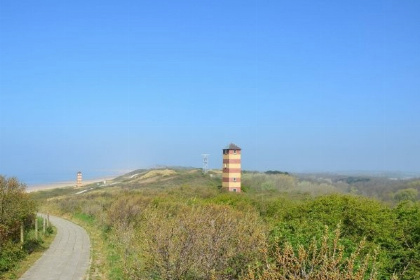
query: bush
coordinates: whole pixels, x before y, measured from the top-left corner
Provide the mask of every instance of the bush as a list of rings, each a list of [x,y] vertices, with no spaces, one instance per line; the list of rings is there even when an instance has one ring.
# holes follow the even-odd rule
[[[243,213],[226,206],[211,205],[199,206],[180,206],[170,215],[163,204],[158,207],[148,207],[141,215],[142,219],[137,228],[131,230],[127,228],[115,237],[120,243],[122,253],[124,257],[126,277],[130,279],[150,279],[154,277],[158,279],[216,279],[235,279],[248,264],[260,259],[261,253],[259,249],[265,240],[264,227],[257,215],[249,213]]]
[[[35,204],[25,191],[26,186],[18,181],[16,178],[6,178],[0,175],[0,272],[4,272],[15,266],[17,262],[25,256],[27,250],[31,250],[32,247],[27,244],[30,247],[25,247],[25,244],[21,249],[20,238],[20,229],[23,224],[26,230],[32,224],[35,217]]]
[[[36,240],[34,239],[29,239],[24,242],[23,246],[22,246],[24,251],[29,254],[30,254],[38,248],[43,242],[41,239]]]
[[[4,243],[0,251],[0,272],[5,272],[9,270],[14,267],[19,260],[23,259],[26,255],[25,251],[21,249],[20,245],[10,241],[5,243]]]
[[[21,223],[33,221],[35,214],[35,203],[33,202],[25,191],[25,185],[20,183],[16,178],[6,178],[0,175],[0,250],[3,243],[12,240],[19,240],[20,230]]]
[[[54,230],[52,226],[48,226],[46,229],[46,234],[49,235],[53,234],[54,232]]]
[[[352,280],[377,279],[375,265],[376,253],[372,255],[362,253],[365,245],[364,241],[360,242],[356,249],[350,256],[346,257],[344,251],[344,247],[340,239],[340,229],[338,226],[332,238],[327,226],[321,240],[314,239],[307,249],[301,244],[294,247],[287,241],[281,248],[277,243],[274,251],[270,252],[266,249],[265,251],[265,261],[261,264],[257,265],[253,268],[249,268],[248,273],[241,279],[246,280],[254,280],[258,279],[265,280],[290,279],[311,279]]]

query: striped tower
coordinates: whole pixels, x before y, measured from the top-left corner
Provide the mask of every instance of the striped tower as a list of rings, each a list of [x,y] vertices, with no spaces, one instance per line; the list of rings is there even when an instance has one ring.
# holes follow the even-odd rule
[[[77,174],[77,185],[75,186],[80,187],[82,186],[82,172],[79,171]]]
[[[233,144],[231,144],[223,150],[223,175],[222,188],[228,191],[241,192],[241,148]]]

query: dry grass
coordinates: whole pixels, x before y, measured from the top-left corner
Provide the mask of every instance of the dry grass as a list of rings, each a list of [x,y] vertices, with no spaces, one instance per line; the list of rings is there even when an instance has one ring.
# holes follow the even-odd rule
[[[164,169],[166,170],[153,170],[148,172],[139,178],[140,179],[142,180],[147,179],[153,177],[157,177],[159,176],[164,177],[178,174],[176,172],[176,171],[168,169]]]

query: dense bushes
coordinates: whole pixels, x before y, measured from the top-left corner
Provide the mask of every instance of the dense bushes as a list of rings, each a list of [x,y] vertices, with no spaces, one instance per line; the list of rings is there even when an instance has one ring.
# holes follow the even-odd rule
[[[30,248],[28,241],[21,246],[20,241],[20,229],[23,224],[24,229],[29,229],[33,222],[35,215],[35,205],[28,195],[25,191],[25,185],[20,183],[16,178],[6,178],[0,175],[0,273],[8,270],[14,266],[20,259],[24,257]]]
[[[113,249],[112,263],[108,266],[118,267],[119,275],[112,278],[133,279],[293,279],[307,278],[312,279],[389,279],[393,277],[404,279],[420,279],[420,205],[407,200],[393,207],[374,199],[355,195],[336,194],[337,189],[329,189],[333,193],[321,196],[299,191],[312,187],[308,185],[299,188],[299,182],[287,175],[247,174],[250,192],[241,194],[225,193],[217,190],[217,186],[200,186],[194,187],[183,185],[165,190],[144,188],[131,190],[102,190],[75,196],[67,196],[50,200],[60,211],[89,215],[103,231],[104,237]],[[325,230],[325,226],[333,230],[338,224],[341,229],[336,231]],[[324,184],[329,188],[329,183],[319,183],[318,187],[322,188]]]
[[[15,240],[19,238],[20,228],[21,224],[33,220],[35,212],[35,206],[33,202],[25,191],[25,185],[20,183],[16,178],[6,178],[0,175],[0,249],[3,242],[7,242],[9,240]]]
[[[142,217],[143,221],[136,232],[136,239],[142,240],[139,248],[142,256],[145,276],[140,270],[139,278],[149,278],[153,275],[158,275],[163,279],[209,279],[213,277],[217,279],[229,279],[236,278],[247,264],[257,261],[261,257],[259,250],[265,240],[265,233],[264,228],[259,219],[255,214],[239,212],[226,206],[218,206],[209,205],[194,207],[184,207],[172,215],[168,215],[164,208],[156,209],[147,209]]]
[[[281,245],[288,241],[296,248],[302,245],[306,248],[313,238],[321,238],[324,225],[333,227],[337,224],[341,224],[341,241],[344,246],[344,254],[348,256],[352,254],[360,241],[365,239],[367,252],[378,248],[378,263],[377,268],[379,276],[389,279],[395,274],[402,279],[416,279],[420,276],[419,251],[420,241],[418,232],[420,232],[420,204],[405,202],[392,209],[377,200],[357,196],[345,195],[329,195],[320,197],[299,205],[290,208],[284,219],[276,224],[270,234],[271,240],[279,240]]]
[[[9,241],[4,241],[1,243],[3,243],[0,250],[0,275],[1,277],[1,273],[9,270],[15,266],[17,262],[23,258],[26,254],[24,250],[22,250],[20,246],[17,246],[15,242]]]
[[[393,235],[389,239],[387,251],[391,259],[394,270],[403,273],[403,279],[420,279],[420,202],[418,201],[414,203],[410,201],[404,201],[397,206],[394,210],[396,222],[396,229]]]
[[[130,195],[124,194],[114,201],[109,207],[107,223],[112,227],[111,239],[116,245],[121,262],[120,264],[124,273],[124,278],[133,279],[186,279],[209,279],[214,276],[218,279],[237,278],[242,269],[249,263],[257,261],[261,256],[259,249],[265,241],[265,227],[260,217],[255,212],[244,212],[236,210],[229,206],[204,203],[194,199],[178,200],[173,197],[159,195],[149,198],[131,193]],[[187,193],[173,192],[173,195],[186,198]]]
[[[243,277],[244,280],[252,280],[257,279],[266,280],[289,279],[340,279],[352,280],[375,279],[377,277],[375,265],[376,259],[376,251],[373,256],[362,252],[365,244],[363,239],[352,253],[346,256],[344,246],[340,237],[340,228],[338,227],[333,235],[328,230],[327,226],[321,239],[314,238],[306,249],[302,244],[294,247],[288,242],[281,246],[276,243],[275,250],[269,253],[265,249],[265,257],[261,265],[249,269],[248,274]]]

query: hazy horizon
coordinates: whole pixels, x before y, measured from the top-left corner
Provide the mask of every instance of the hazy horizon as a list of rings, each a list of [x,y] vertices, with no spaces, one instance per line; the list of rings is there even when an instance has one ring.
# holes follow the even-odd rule
[[[255,172],[278,171],[287,172],[293,175],[323,175],[350,176],[381,177],[391,179],[411,179],[420,177],[420,173],[416,172],[389,171],[371,170],[334,170],[330,171],[314,170],[308,170],[294,171],[269,169],[263,170],[256,170],[242,169],[246,172]],[[46,173],[28,174],[26,172],[23,176],[18,178],[21,182],[26,184],[29,188],[41,185],[69,182],[76,182],[76,177],[77,173],[66,172],[60,173],[52,173],[44,172]],[[132,169],[120,170],[104,170],[100,171],[94,170],[87,170],[83,172],[83,181],[97,180],[105,178],[114,178],[137,170],[170,169],[186,168],[197,169],[202,169],[202,166],[173,166],[159,165],[160,164],[151,166]],[[219,168],[211,168],[208,170],[220,170],[223,168]]]
[[[23,181],[45,181],[62,176],[65,181],[81,169],[89,178],[111,171],[153,167],[158,164],[172,166],[201,166],[203,152],[210,154],[209,168],[221,168],[223,147],[232,142],[243,148],[243,170],[278,170],[292,172],[332,172],[343,171],[420,173],[420,16],[420,1],[380,1],[308,2],[213,1],[208,3],[191,1],[160,2],[116,1],[25,2],[5,1],[0,2],[0,175],[16,176]]]

